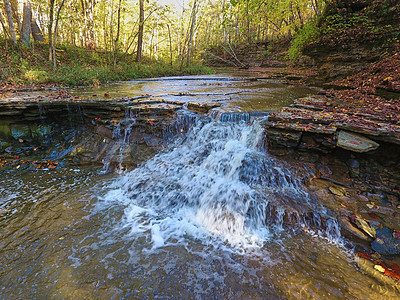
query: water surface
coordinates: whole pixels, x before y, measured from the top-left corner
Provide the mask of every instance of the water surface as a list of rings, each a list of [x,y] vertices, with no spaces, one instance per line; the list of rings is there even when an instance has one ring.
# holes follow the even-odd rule
[[[247,299],[264,298],[283,299],[311,298],[320,299],[374,299],[396,296],[390,288],[382,285],[360,271],[352,258],[351,244],[345,247],[336,221],[329,211],[309,195],[300,172],[302,165],[290,165],[270,155],[263,147],[264,137],[259,121],[244,122],[237,118],[232,122],[217,121],[208,117],[198,117],[189,131],[175,140],[169,147],[134,170],[120,174],[103,174],[98,170],[82,167],[47,170],[14,171],[3,172],[0,181],[0,294],[3,298],[110,299],[154,298]],[[183,80],[179,78],[174,80],[150,80],[118,85],[130,96],[146,93],[192,98],[197,97],[202,100],[222,98],[231,91],[235,102],[244,111],[269,110],[289,102],[298,94],[297,88],[284,86],[277,83],[237,80]],[[202,94],[198,96],[177,96],[178,92]],[[264,106],[257,104],[265,99]]]
[[[112,85],[99,88],[79,88],[71,93],[84,97],[101,98],[105,98],[105,95],[110,98],[131,97],[145,96],[151,98],[158,98],[162,99],[188,102],[192,101],[201,102],[217,101],[222,103],[231,107],[236,107],[243,111],[272,111],[291,104],[294,99],[307,96],[314,93],[317,89],[304,86],[298,86],[283,84],[276,80],[248,77],[220,74],[216,75],[191,76],[181,77],[172,77],[148,79],[136,80],[118,83]]]

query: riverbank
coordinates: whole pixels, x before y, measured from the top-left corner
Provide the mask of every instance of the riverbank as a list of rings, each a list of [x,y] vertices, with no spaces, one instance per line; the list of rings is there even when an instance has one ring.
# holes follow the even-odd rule
[[[396,144],[400,144],[400,79],[398,70],[400,69],[400,55],[396,52],[394,55],[371,66],[368,70],[349,77],[345,79],[325,84],[325,86],[334,88],[322,91],[318,95],[296,100],[292,105],[270,115],[265,125],[270,137],[270,144],[297,148],[303,150],[307,149],[328,152],[337,147],[361,153],[376,150],[379,146],[378,141]],[[318,137],[310,140],[310,136]]]
[[[285,73],[277,61],[258,61],[259,66],[248,68],[263,76],[280,79],[286,82],[301,84],[315,81],[323,88],[318,94],[295,100],[293,104],[270,114],[267,121],[263,123],[266,130],[269,152],[293,164],[303,163],[306,167],[304,174],[311,172],[308,184],[311,192],[326,207],[334,212],[341,224],[342,233],[355,247],[355,259],[362,270],[381,282],[396,286],[400,277],[399,259],[400,249],[399,219],[400,211],[400,127],[400,56],[398,52],[370,64],[355,63],[347,68],[341,65],[329,74],[319,67],[302,69],[286,68]],[[342,79],[323,82],[321,74],[330,78],[337,77]],[[344,59],[347,55],[343,53],[340,57]],[[353,73],[350,77],[345,77],[347,73]]]
[[[315,170],[314,177],[310,179],[309,186],[321,203],[333,211],[341,221],[342,233],[355,243],[356,260],[363,271],[383,282],[395,285],[400,278],[400,272],[398,256],[400,252],[400,175],[398,171],[400,167],[400,55],[396,53],[389,57],[369,66],[367,70],[346,78],[325,84],[326,89],[313,96],[295,100],[293,104],[269,115],[268,120],[264,124],[268,138],[270,152],[289,161],[302,161]]]
[[[153,61],[145,60],[140,64],[135,62],[133,55],[97,51],[71,46],[61,46],[57,48],[57,70],[54,70],[53,64],[48,61],[48,45],[36,44],[31,48],[27,48],[20,45],[14,48],[10,46],[6,48],[4,42],[0,38],[0,91],[54,89],[60,87],[87,86],[98,86],[102,84],[119,81],[142,78],[182,75],[207,74],[213,73],[211,69],[200,64],[196,64],[188,66],[182,66],[177,62]]]

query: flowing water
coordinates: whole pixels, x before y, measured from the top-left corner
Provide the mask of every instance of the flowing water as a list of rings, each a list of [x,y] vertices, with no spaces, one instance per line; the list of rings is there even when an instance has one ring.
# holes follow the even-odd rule
[[[173,101],[179,100],[185,102],[193,101],[197,102],[216,101],[231,107],[237,107],[245,111],[272,111],[291,104],[294,99],[315,93],[317,89],[301,86],[286,85],[275,80],[265,79],[259,79],[257,80],[253,77],[234,77],[230,75],[223,76],[219,75],[209,75],[205,76],[170,77],[159,79],[145,79],[127,82],[123,82],[112,85],[99,88],[87,89],[78,89],[71,92],[77,95],[87,97],[104,98],[106,94],[109,98],[122,97],[147,97],[160,98]]]
[[[10,299],[46,298],[65,299],[125,299],[148,298],[252,299],[301,298],[330,299],[377,299],[383,295],[392,296],[391,291],[360,271],[351,257],[351,245],[345,247],[336,221],[327,210],[308,194],[300,166],[291,166],[268,154],[265,149],[261,118],[251,119],[247,113],[236,117],[215,119],[205,116],[195,118],[188,132],[179,136],[163,151],[134,170],[120,174],[102,174],[101,170],[82,168],[71,168],[3,173],[0,182],[0,296]],[[125,133],[120,133],[121,138],[126,139]]]

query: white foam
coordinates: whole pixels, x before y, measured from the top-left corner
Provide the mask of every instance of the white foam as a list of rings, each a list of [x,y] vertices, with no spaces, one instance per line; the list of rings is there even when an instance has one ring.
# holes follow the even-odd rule
[[[267,154],[256,149],[262,138],[262,126],[216,122],[203,123],[199,121],[189,132],[186,137],[168,151],[157,155],[142,166],[120,177],[113,185],[103,200],[109,203],[118,203],[125,206],[122,226],[130,228],[130,236],[147,236],[152,241],[152,247],[149,251],[177,243],[185,243],[190,239],[199,239],[203,244],[222,245],[228,244],[234,248],[249,248],[260,247],[272,236],[267,224],[266,207],[275,200],[273,195],[281,194],[298,202],[307,202],[306,195],[298,181],[292,179],[290,171]],[[282,230],[283,218],[286,206],[278,207],[274,230]]]

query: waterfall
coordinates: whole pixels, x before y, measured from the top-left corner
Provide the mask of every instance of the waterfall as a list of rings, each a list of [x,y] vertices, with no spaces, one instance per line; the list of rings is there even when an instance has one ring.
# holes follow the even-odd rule
[[[118,202],[125,206],[124,226],[128,226],[133,234],[149,234],[155,248],[183,241],[188,237],[212,244],[216,241],[236,247],[250,247],[261,246],[273,236],[286,228],[296,230],[305,227],[310,228],[317,223],[316,230],[330,238],[338,237],[337,224],[307,193],[301,181],[293,177],[291,171],[280,161],[268,154],[262,147],[264,136],[262,126],[257,122],[228,122],[240,119],[235,114],[234,118],[224,118],[224,122],[200,117],[183,138],[177,140],[166,150],[147,161],[144,165],[124,174],[114,182],[113,187],[104,198],[105,201]],[[328,224],[324,234],[323,222]]]
[[[136,120],[134,117],[127,113],[124,119],[113,129],[112,136],[115,141],[116,141],[111,150],[103,161],[103,168],[102,170],[104,174],[110,171],[110,166],[112,161],[116,158],[117,166],[117,171],[120,172],[124,169],[122,165],[124,159],[128,153],[131,149],[130,144],[131,143],[130,138],[133,126],[136,124]]]

